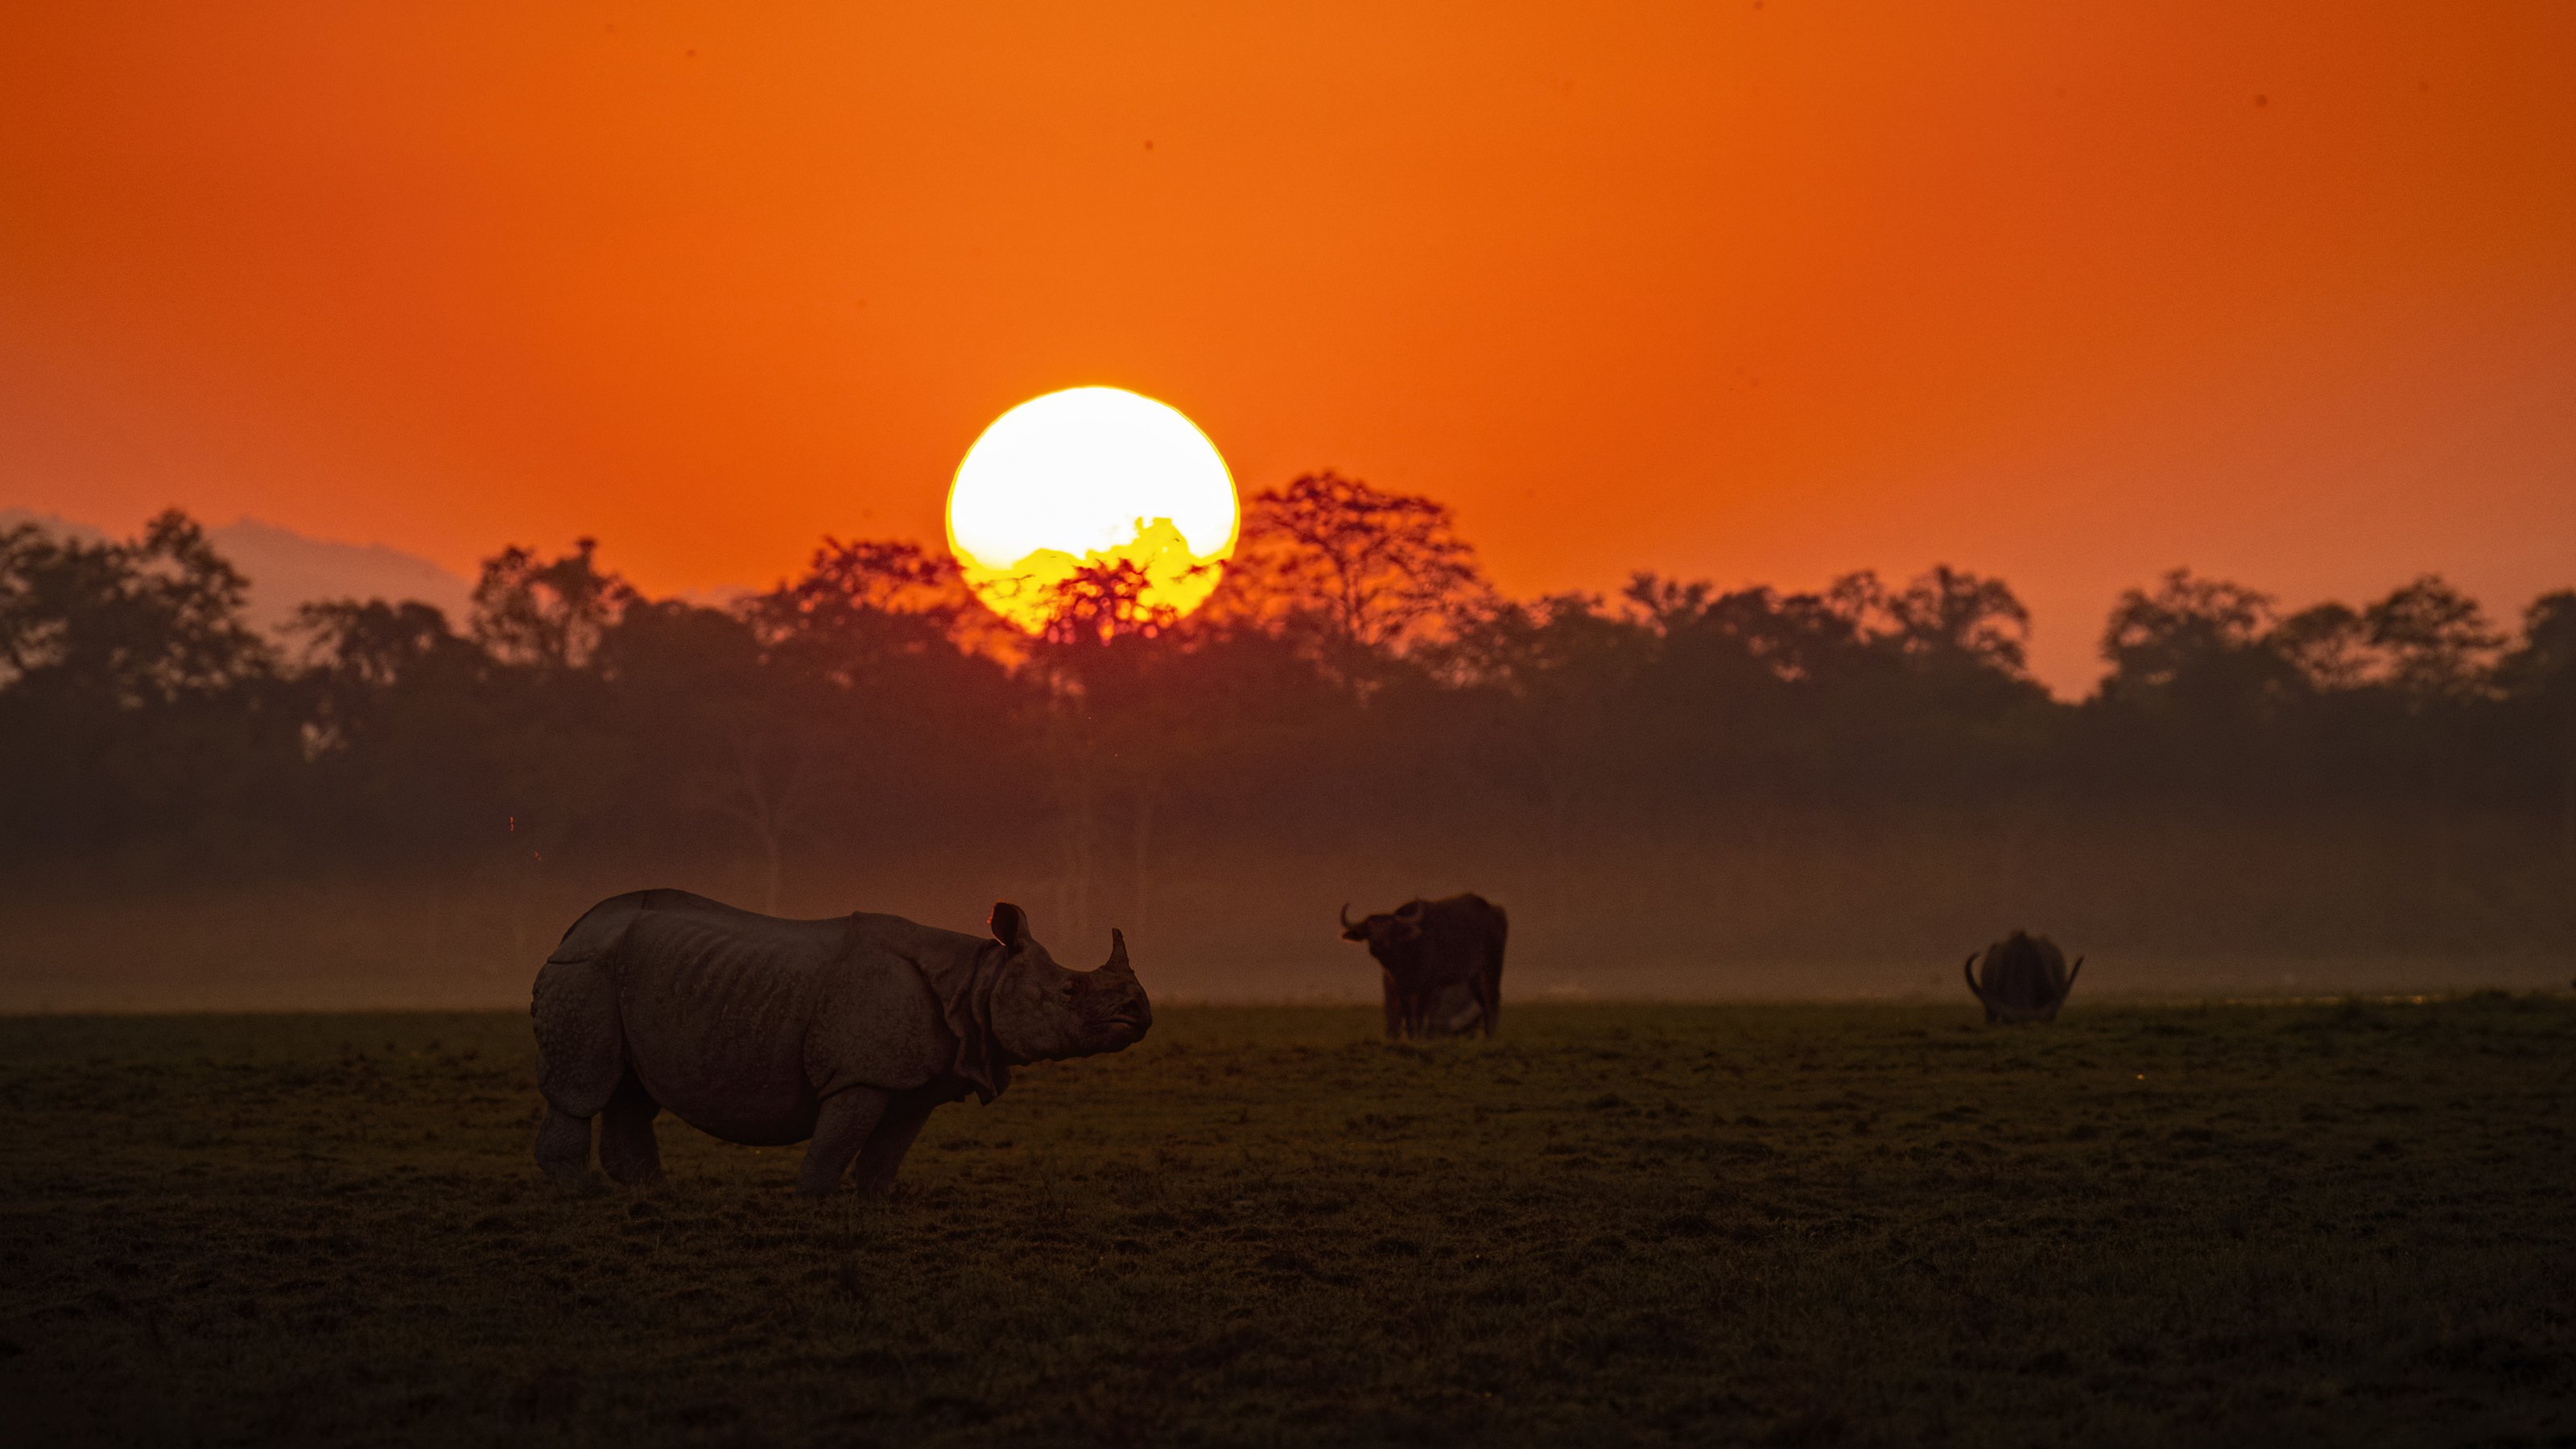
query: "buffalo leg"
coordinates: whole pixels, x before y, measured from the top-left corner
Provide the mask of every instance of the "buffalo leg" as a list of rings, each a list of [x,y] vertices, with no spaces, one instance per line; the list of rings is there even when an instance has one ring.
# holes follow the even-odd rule
[[[1483,1033],[1486,1038],[1491,1039],[1497,1031],[1500,1005],[1499,969],[1489,969],[1477,977],[1472,985],[1480,1009]]]
[[[1404,1021],[1404,999],[1392,975],[1382,973],[1386,1037],[1390,1040],[1398,1039],[1403,1033]]]
[[[857,1159],[854,1172],[856,1189],[865,1194],[882,1195],[890,1193],[902,1162],[937,1102],[933,1100],[898,1101],[890,1105],[878,1122]]]
[[[816,1127],[795,1186],[799,1194],[826,1195],[833,1191],[867,1142],[889,1102],[889,1094],[877,1089],[854,1086],[822,1101]]]
[[[653,1121],[660,1109],[630,1068],[602,1114],[599,1147],[601,1166],[617,1182],[634,1185],[659,1183],[663,1178]]]

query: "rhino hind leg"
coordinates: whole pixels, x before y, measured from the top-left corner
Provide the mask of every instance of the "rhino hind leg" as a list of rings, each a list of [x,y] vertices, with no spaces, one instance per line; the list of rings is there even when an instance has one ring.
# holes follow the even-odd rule
[[[595,1185],[590,1169],[591,1125],[589,1119],[574,1116],[549,1103],[537,1136],[534,1153],[537,1162],[549,1178],[567,1187],[589,1188]]]
[[[610,1177],[622,1184],[643,1185],[662,1182],[663,1175],[653,1121],[661,1109],[629,1068],[602,1113],[599,1140],[600,1164]]]
[[[591,1119],[607,1108],[627,1074],[614,985],[598,962],[549,961],[538,973],[531,1012],[539,1052],[538,1085],[548,1107],[536,1139],[534,1156],[547,1175],[565,1186],[590,1187]]]

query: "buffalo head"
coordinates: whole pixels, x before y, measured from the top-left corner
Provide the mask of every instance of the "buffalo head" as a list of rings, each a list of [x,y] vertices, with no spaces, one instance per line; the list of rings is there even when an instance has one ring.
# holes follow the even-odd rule
[[[1103,967],[1085,973],[1063,968],[1030,936],[1026,913],[1014,904],[996,903],[989,929],[1007,953],[990,996],[993,1035],[1004,1051],[1023,1061],[1058,1060],[1120,1050],[1140,1040],[1151,1026],[1150,1002],[1130,965],[1122,934],[1113,928],[1110,955]]]
[[[1982,952],[1982,972],[1979,954],[1971,953],[1963,967],[1969,989],[1983,1005],[1988,1023],[2052,1021],[2069,994],[2084,960],[2079,956],[2071,970],[2062,952],[2048,937],[2034,937],[2018,929]]]
[[[1387,953],[1419,942],[1424,934],[1426,903],[1416,898],[1391,913],[1375,913],[1354,921],[1349,917],[1347,903],[1341,910],[1342,938],[1348,941],[1363,942],[1369,945],[1373,953],[1383,959]]]

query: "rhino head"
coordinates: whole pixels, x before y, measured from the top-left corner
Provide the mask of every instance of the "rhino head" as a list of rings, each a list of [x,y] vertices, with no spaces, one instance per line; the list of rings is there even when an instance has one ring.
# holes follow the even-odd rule
[[[2061,950],[2047,936],[2034,937],[2018,929],[1982,952],[1982,973],[1979,953],[1971,953],[1963,967],[1969,989],[1983,1005],[1988,1023],[2052,1021],[2066,999],[2084,960],[2079,956],[2070,970]]]
[[[1016,904],[996,903],[990,921],[991,934],[1006,952],[991,993],[991,1025],[994,1039],[1007,1055],[1021,1061],[1060,1060],[1120,1050],[1143,1038],[1151,1024],[1151,1003],[1130,965],[1122,933],[1113,929],[1110,957],[1102,967],[1085,973],[1064,968],[1030,935],[1026,914]]]

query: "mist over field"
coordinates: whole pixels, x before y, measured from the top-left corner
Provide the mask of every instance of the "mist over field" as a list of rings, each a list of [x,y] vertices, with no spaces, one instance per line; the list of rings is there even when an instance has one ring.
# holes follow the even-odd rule
[[[968,600],[948,562],[903,542],[826,540],[803,575],[724,609],[639,594],[604,545],[494,555],[461,619],[419,602],[317,600],[281,631],[248,623],[249,579],[183,514],[119,543],[22,524],[0,534],[0,1010],[512,1006],[563,927],[605,894],[668,885],[791,916],[882,910],[969,929],[1001,898],[1022,903],[1063,960],[1092,961],[1121,926],[1152,989],[1176,1001],[1361,1000],[1376,993],[1375,967],[1335,937],[1337,912],[1474,889],[1511,912],[1510,995],[1665,999],[1949,997],[1966,953],[2020,925],[2088,957],[2087,994],[2315,994],[2546,987],[2567,979],[2576,939],[2576,593],[2546,595],[2521,620],[2498,620],[2436,577],[2283,616],[2253,586],[2177,572],[2132,588],[2102,630],[2106,680],[2084,701],[2053,700],[2026,669],[2028,615],[2005,581],[1943,568],[1901,583],[1855,574],[1812,596],[1639,577],[1621,597],[1502,598],[1440,504],[1322,473],[1258,495],[1215,601],[1187,619],[1141,606],[1134,576],[1095,568],[1063,587],[1056,628],[1021,637]]]

